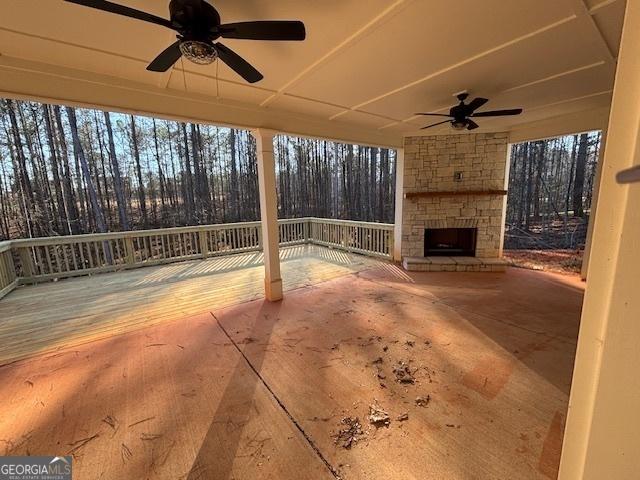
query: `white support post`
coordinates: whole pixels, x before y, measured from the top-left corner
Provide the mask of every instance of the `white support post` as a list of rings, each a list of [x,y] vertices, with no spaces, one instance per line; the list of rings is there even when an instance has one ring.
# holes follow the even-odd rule
[[[265,298],[270,301],[282,300],[283,294],[282,282],[280,270],[279,245],[279,234],[277,212],[277,205],[275,160],[273,142],[276,132],[270,130],[258,129],[252,132],[257,142],[257,158],[261,220],[262,243],[265,269]]]
[[[398,148],[396,155],[396,171],[395,194],[395,208],[394,231],[393,251],[392,253],[394,261],[398,262],[402,262],[402,238],[403,216],[404,188],[404,167],[405,155],[404,148]]]
[[[507,202],[508,197],[506,194],[503,198],[501,207],[502,211],[501,218],[501,226],[499,248],[498,254],[499,258],[503,257],[504,250],[504,246],[506,231],[506,224]],[[513,144],[509,143],[506,150],[505,169],[505,175],[503,189],[507,192],[509,187],[509,182],[511,162],[512,146]]]
[[[602,131],[601,136],[599,156],[595,174],[594,183],[592,190],[591,206],[590,211],[587,230],[586,239],[581,270],[581,277],[583,281],[587,279],[592,243],[594,224],[597,209],[597,205],[602,173],[602,166],[606,142],[607,131],[606,126]]]
[[[638,291],[640,275],[640,253],[638,246],[640,235],[640,184],[618,184],[615,177],[619,171],[640,165],[640,56],[637,49],[640,44],[640,2],[631,0],[627,4],[601,176],[597,211],[595,215],[591,257],[578,341],[559,475],[559,480],[637,479],[640,471],[640,456],[638,452],[638,435],[640,423],[640,376],[637,369],[640,364],[640,295]]]

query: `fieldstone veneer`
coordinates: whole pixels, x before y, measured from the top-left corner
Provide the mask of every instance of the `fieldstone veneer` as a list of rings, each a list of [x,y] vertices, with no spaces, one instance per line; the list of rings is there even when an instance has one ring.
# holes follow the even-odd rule
[[[485,133],[456,135],[409,137],[405,138],[404,147],[405,151],[404,192],[421,192],[506,190],[507,133]],[[403,198],[402,257],[424,257],[424,228],[453,228],[474,227],[478,229],[477,238],[476,257],[491,259],[501,257],[504,216],[506,196],[495,195],[470,195]],[[462,181],[454,181],[455,172],[462,172]]]

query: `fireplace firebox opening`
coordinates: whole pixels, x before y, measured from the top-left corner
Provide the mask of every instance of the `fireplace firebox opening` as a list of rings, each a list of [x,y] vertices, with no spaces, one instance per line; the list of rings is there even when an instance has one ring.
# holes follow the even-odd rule
[[[475,256],[477,235],[477,228],[434,228],[432,229],[425,229],[424,242],[424,256]]]

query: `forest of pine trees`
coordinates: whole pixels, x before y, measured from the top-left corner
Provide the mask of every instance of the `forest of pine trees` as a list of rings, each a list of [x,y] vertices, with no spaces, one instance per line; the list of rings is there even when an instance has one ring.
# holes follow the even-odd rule
[[[259,220],[258,188],[255,141],[248,131],[22,101],[0,100],[0,239],[21,238]],[[579,248],[584,242],[601,139],[599,131],[513,145],[510,166],[505,248]],[[395,150],[279,135],[275,140],[279,218],[311,216],[394,223]]]
[[[512,145],[511,152],[507,209],[507,229],[504,248],[579,248],[584,246],[601,140],[601,132],[586,133]]]
[[[98,111],[10,100],[0,100],[0,239],[51,236],[259,220],[259,209],[255,141],[248,131]],[[275,142],[280,219],[306,216],[387,222],[393,222],[395,173],[395,152],[391,150],[280,135]]]

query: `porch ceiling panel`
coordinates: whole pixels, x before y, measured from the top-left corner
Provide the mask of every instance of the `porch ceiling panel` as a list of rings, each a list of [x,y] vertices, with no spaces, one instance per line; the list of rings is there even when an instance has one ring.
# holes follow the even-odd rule
[[[419,110],[445,110],[455,101],[451,95],[462,90],[492,99],[487,108],[524,107],[524,115],[483,122],[483,130],[508,129],[552,115],[559,116],[593,108],[595,95],[602,104],[611,90],[626,0],[459,0],[455,2],[415,0],[329,0],[321,2],[290,0],[252,1],[212,0],[225,22],[259,19],[300,19],[306,23],[308,40],[301,43],[224,40],[264,73],[264,81],[249,86],[223,64],[200,67],[184,61],[165,74],[148,73],[144,68],[174,37],[167,29],[55,0],[15,0],[0,2],[0,94],[78,104],[251,127],[259,127],[372,144],[400,145],[404,134],[414,134],[425,121],[412,115]],[[168,0],[116,0],[123,4],[167,18]]]
[[[344,111],[343,107],[327,103],[287,94],[283,94],[278,96],[271,101],[268,108],[273,109],[279,109],[289,111],[295,111],[323,118],[330,118],[339,113]]]
[[[502,94],[512,89],[524,96],[529,88],[537,84],[550,90],[546,84],[553,77],[567,75],[571,72],[603,65],[604,61],[597,55],[596,40],[588,34],[587,27],[584,22],[568,22],[531,37],[449,70],[432,73],[429,78],[394,94],[386,96],[360,107],[364,111],[404,119],[413,118],[416,111],[446,113],[455,102],[452,93],[468,89],[470,94],[491,98],[485,109],[494,109]],[[576,38],[571,42],[561,41],[567,38]],[[609,68],[612,72],[615,68],[610,64]],[[521,106],[514,104],[509,108]],[[524,99],[515,99],[518,103]]]
[[[317,70],[315,75],[306,78],[291,88],[292,93],[308,97],[321,99],[344,105],[358,105],[405,85],[451,67],[505,43],[573,15],[566,1],[541,2],[537,0],[522,0],[507,2],[500,0],[461,0],[454,2],[434,2],[414,0],[405,4],[404,8],[382,25],[372,30],[350,48],[339,53]],[[541,3],[547,3],[549,8],[543,9],[536,6]],[[345,77],[356,80],[344,84]],[[490,12],[501,12],[495,16]]]
[[[611,51],[618,52],[620,47],[620,27],[623,23],[625,10],[625,2],[616,1],[618,2],[613,2],[593,12],[594,21],[601,32]]]

